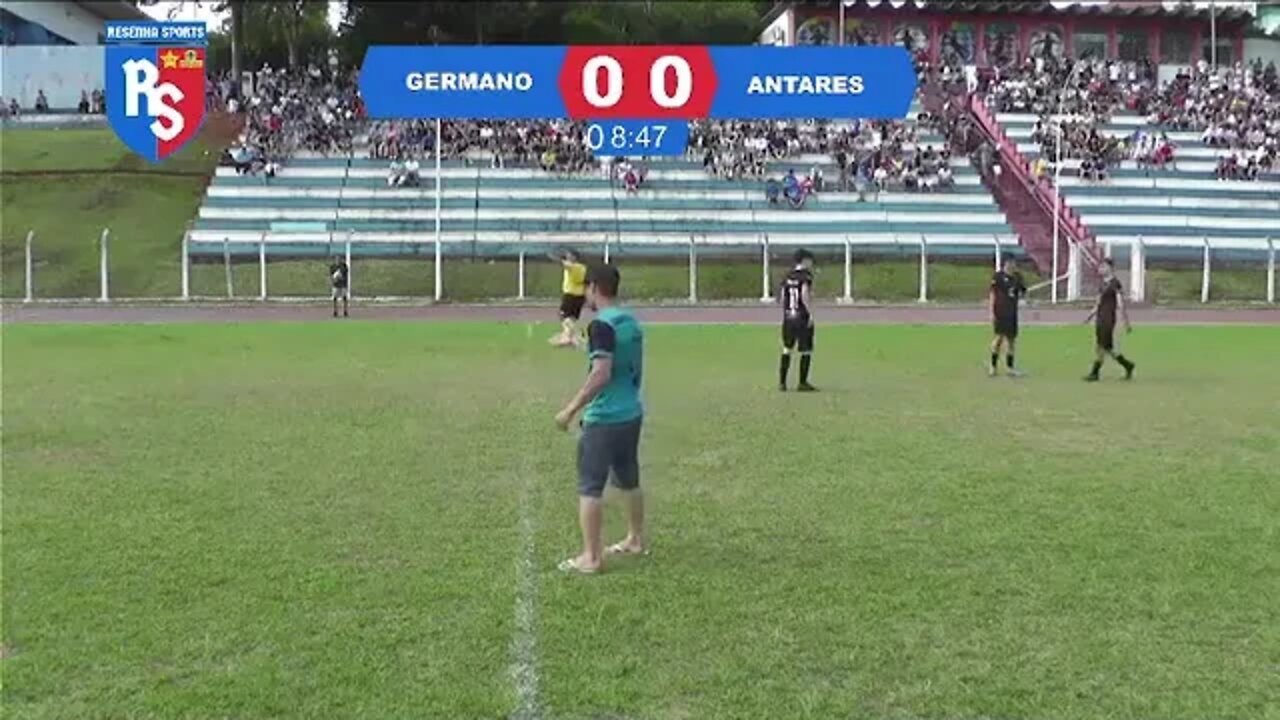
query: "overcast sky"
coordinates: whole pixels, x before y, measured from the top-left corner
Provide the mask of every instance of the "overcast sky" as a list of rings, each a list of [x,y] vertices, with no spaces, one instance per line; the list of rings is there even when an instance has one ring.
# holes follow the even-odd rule
[[[157,19],[169,19],[170,10],[179,9],[173,20],[201,20],[215,29],[220,28],[226,13],[213,13],[210,8],[216,3],[210,2],[181,2],[174,0],[163,0],[154,5],[141,8],[146,13]],[[336,28],[341,20],[343,4],[340,0],[329,0],[328,17],[330,26]]]

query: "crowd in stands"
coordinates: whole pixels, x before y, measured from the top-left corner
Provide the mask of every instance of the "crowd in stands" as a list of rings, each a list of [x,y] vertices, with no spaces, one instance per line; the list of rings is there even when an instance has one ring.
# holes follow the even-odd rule
[[[1213,74],[1202,62],[1161,86],[1152,63],[1093,59],[1076,60],[1036,57],[983,70],[918,63],[922,86],[936,83],[957,97],[976,89],[996,111],[1039,114],[1032,139],[1040,145],[1040,167],[1053,162],[1061,136],[1063,157],[1078,162],[1080,176],[1101,181],[1122,160],[1135,160],[1139,167],[1157,169],[1175,166],[1177,147],[1166,131],[1200,130],[1204,143],[1224,150],[1214,175],[1224,179],[1253,179],[1280,169],[1280,81],[1274,64],[1237,64]],[[416,168],[435,151],[435,123],[430,121],[380,121],[365,125],[353,72],[330,74],[312,67],[301,71],[261,70],[249,96],[242,99],[238,85],[225,78],[211,80],[211,102],[245,116],[244,136],[229,160],[244,172],[267,171],[297,149],[329,153],[351,152],[354,136],[366,131],[370,157],[389,161],[389,183],[416,183]],[[770,164],[802,155],[825,155],[839,167],[838,188],[923,191],[944,189],[953,183],[949,147],[920,147],[915,124],[883,121],[701,121],[690,125],[689,153],[715,178],[764,179]],[[446,158],[488,163],[495,167],[536,166],[553,173],[591,173],[601,168],[586,145],[585,123],[565,121],[447,121],[442,124],[441,154]],[[918,118],[920,125],[933,128],[961,153],[976,153],[982,138],[968,121],[962,101],[953,101],[956,111]],[[1101,128],[1121,112],[1145,115],[1156,128],[1116,138]],[[81,107],[97,108],[105,104],[101,92],[83,96]],[[1049,117],[1058,112],[1068,116],[1060,132]]]
[[[1039,114],[1031,139],[1040,146],[1041,165],[1055,161],[1060,130],[1049,116],[1058,112],[1066,116],[1061,125],[1062,158],[1079,160],[1079,176],[1092,180],[1106,180],[1109,169],[1126,160],[1134,160],[1140,168],[1158,169],[1176,166],[1177,145],[1168,138],[1168,131],[1200,131],[1203,143],[1221,150],[1214,174],[1216,178],[1251,180],[1280,169],[1280,80],[1274,63],[1237,63],[1214,72],[1203,60],[1161,85],[1150,62],[1130,63],[1097,60],[1061,61],[1034,59],[1010,68],[995,68],[979,83],[991,107],[999,112]],[[1111,137],[1101,128],[1120,112],[1144,115],[1153,130],[1140,129],[1128,137]]]
[[[585,123],[565,121],[443,121],[441,125],[441,155],[447,159],[483,160],[496,167],[537,165],[551,172],[577,173],[590,171],[593,166],[591,154],[586,148],[584,140]],[[426,157],[435,153],[435,121],[414,120],[410,121],[380,121],[371,123],[368,129],[369,155],[376,159],[389,160]]]
[[[823,155],[833,160],[839,171],[837,186],[844,191],[851,188],[883,190],[928,191],[948,188],[954,181],[949,148],[921,147],[916,125],[912,123],[867,120],[835,122],[803,120],[799,121],[729,122],[705,121],[691,125],[688,153],[695,158],[700,158],[704,167],[711,175],[729,180],[764,178],[768,164],[803,155]],[[816,166],[806,177],[819,192],[826,181]]]
[[[355,74],[350,72],[328,73],[314,66],[288,70],[267,67],[255,73],[251,88],[244,88],[225,75],[211,78],[208,84],[208,104],[244,118],[243,130],[235,146],[228,151],[225,161],[242,173],[271,175],[280,163],[299,150],[330,154],[351,152],[355,135],[364,117],[363,107],[358,94]]]

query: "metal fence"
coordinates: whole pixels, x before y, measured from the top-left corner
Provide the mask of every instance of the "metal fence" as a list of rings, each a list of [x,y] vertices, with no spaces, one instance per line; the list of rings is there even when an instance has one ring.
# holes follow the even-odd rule
[[[559,272],[546,258],[547,251],[566,246],[547,233],[490,234],[485,252],[477,252],[475,244],[441,240],[409,243],[365,238],[354,232],[291,240],[262,233],[256,242],[225,240],[217,257],[190,253],[189,232],[183,234],[176,293],[156,295],[155,300],[297,300],[327,296],[326,276],[316,268],[334,254],[348,262],[351,296],[369,300],[422,299],[440,300],[457,299],[446,285],[451,269],[471,268],[484,275],[488,299],[524,300],[558,294],[548,280]],[[693,304],[705,298],[699,287],[700,277],[733,266],[741,278],[758,271],[758,299],[768,302],[793,250],[802,243],[796,236],[735,238],[698,235],[657,235],[644,239],[622,239],[604,233],[596,243],[572,245],[587,256],[623,265],[640,263],[663,268],[667,291],[663,299],[684,299]],[[938,298],[931,286],[938,266],[961,262],[997,265],[1003,252],[1018,250],[994,235],[982,247],[974,240],[959,248],[952,239],[936,243],[922,235],[866,238],[854,235],[815,235],[804,238],[803,245],[823,258],[829,298],[841,302],[887,299],[859,291],[859,276],[864,269],[890,258],[919,269],[894,298],[927,302]],[[1214,271],[1223,267],[1246,268],[1259,277],[1257,297],[1233,298],[1276,303],[1276,243],[1270,237],[1251,248],[1201,237],[1198,243],[1152,244],[1139,237],[1127,243],[1103,243],[1105,254],[1128,266],[1128,291],[1133,302],[1149,300],[1147,279],[1155,257],[1160,268],[1171,262],[1184,269],[1198,268],[1200,276],[1200,303],[1216,301]],[[112,293],[112,229],[104,228],[96,239],[97,261],[96,293],[57,298],[41,293],[36,261],[40,238],[34,229],[25,234],[22,299],[27,302],[77,300],[108,302],[121,298]],[[362,285],[362,271],[376,263],[415,263],[423,278],[408,293]],[[1075,249],[1069,255],[1066,301],[1079,300],[1084,265]],[[743,291],[734,298],[712,293],[718,299],[756,299],[748,281],[733,286]],[[301,260],[304,277],[282,271],[290,262]],[[249,294],[242,289],[245,270],[256,276]],[[536,266],[542,292],[531,289],[531,274]],[[969,297],[977,299],[986,292],[981,285]],[[273,272],[286,288],[275,290]],[[192,278],[201,271],[199,284]]]

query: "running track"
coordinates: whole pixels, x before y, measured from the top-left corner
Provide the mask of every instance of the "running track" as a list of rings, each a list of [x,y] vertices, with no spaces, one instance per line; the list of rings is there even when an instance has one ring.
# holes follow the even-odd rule
[[[327,303],[289,304],[201,304],[126,304],[99,305],[5,304],[0,314],[2,323],[81,323],[92,324],[282,322],[332,321]],[[472,305],[445,304],[432,306],[359,304],[352,307],[353,319],[388,321],[461,321],[546,322],[555,320],[554,306]],[[917,324],[984,324],[990,321],[987,309],[979,306],[917,306],[831,305],[818,308],[816,315],[820,323]],[[1130,316],[1135,325],[1224,324],[1280,325],[1280,306],[1272,307],[1196,309],[1131,307]],[[637,306],[635,314],[648,323],[719,323],[772,324],[779,321],[778,308],[772,305],[698,306]],[[1083,322],[1087,308],[1024,307],[1021,314],[1024,324],[1071,324]]]

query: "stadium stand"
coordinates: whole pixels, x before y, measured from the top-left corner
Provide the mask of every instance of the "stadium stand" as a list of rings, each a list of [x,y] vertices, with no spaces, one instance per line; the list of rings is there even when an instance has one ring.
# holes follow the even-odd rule
[[[953,158],[954,187],[925,194],[895,190],[861,196],[855,192],[819,192],[797,210],[768,202],[763,181],[715,178],[697,158],[653,159],[642,189],[630,194],[599,171],[573,175],[550,173],[534,165],[495,167],[490,155],[482,151],[442,163],[440,233],[443,255],[502,257],[545,251],[555,246],[576,246],[614,255],[682,254],[692,241],[709,253],[742,251],[768,244],[857,245],[860,252],[918,254],[923,240],[931,253],[989,257],[999,247],[1017,252],[1016,240],[995,203],[965,159]],[[417,187],[392,187],[388,182],[388,161],[368,157],[371,145],[366,137],[353,157],[327,157],[314,153],[298,153],[271,177],[219,167],[188,240],[191,255],[319,255],[350,244],[353,256],[408,256],[432,253],[435,238],[434,167],[430,158],[421,158]],[[803,153],[766,164],[766,175],[779,178],[791,168],[802,174],[818,167],[828,179],[841,175],[831,155]],[[926,130],[920,134],[918,145],[943,147],[943,138]]]

